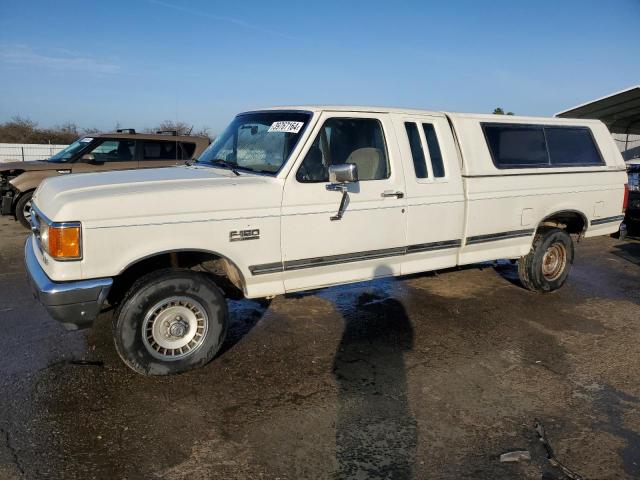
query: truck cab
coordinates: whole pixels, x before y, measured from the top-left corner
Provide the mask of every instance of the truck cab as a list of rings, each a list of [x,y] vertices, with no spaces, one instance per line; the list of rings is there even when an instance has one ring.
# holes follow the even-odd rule
[[[449,113],[402,109],[321,106],[276,108],[239,114],[193,165],[160,170],[112,172],[46,180],[35,193],[31,223],[34,234],[26,243],[25,253],[34,291],[52,315],[70,329],[89,326],[105,304],[115,305],[114,336],[117,352],[129,367],[142,374],[178,373],[203,364],[214,357],[224,338],[228,322],[224,297],[259,298],[390,276],[398,276],[505,258],[515,260],[523,287],[542,293],[558,289],[566,282],[574,256],[573,239],[615,233],[622,223],[626,177],[624,163],[605,126],[599,121]]]

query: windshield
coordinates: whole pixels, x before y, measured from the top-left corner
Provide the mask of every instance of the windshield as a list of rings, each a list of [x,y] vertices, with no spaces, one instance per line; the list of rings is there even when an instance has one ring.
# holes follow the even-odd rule
[[[272,174],[277,173],[287,160],[302,134],[303,130],[310,118],[310,114],[301,112],[272,111],[272,112],[249,113],[238,115],[224,131],[208,148],[199,158],[197,162],[242,171],[249,171]]]
[[[74,142],[59,152],[49,158],[48,161],[55,162],[66,162],[70,160],[77,153],[88,145],[93,139],[89,137],[84,137]]]

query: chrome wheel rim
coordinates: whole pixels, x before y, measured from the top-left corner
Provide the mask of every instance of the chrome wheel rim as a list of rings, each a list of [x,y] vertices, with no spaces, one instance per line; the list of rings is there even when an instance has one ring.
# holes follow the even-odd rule
[[[567,260],[567,254],[565,246],[560,243],[553,243],[546,251],[543,257],[542,264],[542,273],[546,280],[551,281],[555,280],[561,276],[566,266]]]
[[[203,344],[207,334],[208,322],[206,311],[200,303],[189,297],[179,296],[174,296],[159,302],[149,309],[142,324],[142,336],[145,346],[151,355],[158,359],[165,361],[173,361],[182,359],[195,353]]]
[[[28,221],[29,221],[31,217],[31,213],[32,201],[30,198],[25,204],[23,208],[23,217]]]

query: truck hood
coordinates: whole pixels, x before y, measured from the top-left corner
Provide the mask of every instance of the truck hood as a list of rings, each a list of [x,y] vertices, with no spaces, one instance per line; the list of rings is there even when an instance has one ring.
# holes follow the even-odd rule
[[[69,168],[68,164],[62,163],[49,162],[44,160],[39,160],[37,161],[28,161],[4,162],[0,163],[0,173],[15,171],[17,170],[22,171],[32,171],[53,170]]]
[[[36,191],[33,198],[36,207],[52,221],[81,221],[88,228],[188,221],[206,218],[230,218],[256,214],[256,210],[272,208],[281,204],[283,181],[276,178],[243,172],[238,177],[229,170],[202,166],[181,166],[176,167],[91,173],[57,177],[45,180]]]

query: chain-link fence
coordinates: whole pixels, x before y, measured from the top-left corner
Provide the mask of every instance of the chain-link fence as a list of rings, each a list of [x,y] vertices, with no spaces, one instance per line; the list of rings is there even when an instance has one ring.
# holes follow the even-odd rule
[[[0,163],[5,162],[39,160],[46,159],[68,146],[66,145],[40,144],[16,144],[0,143]]]

